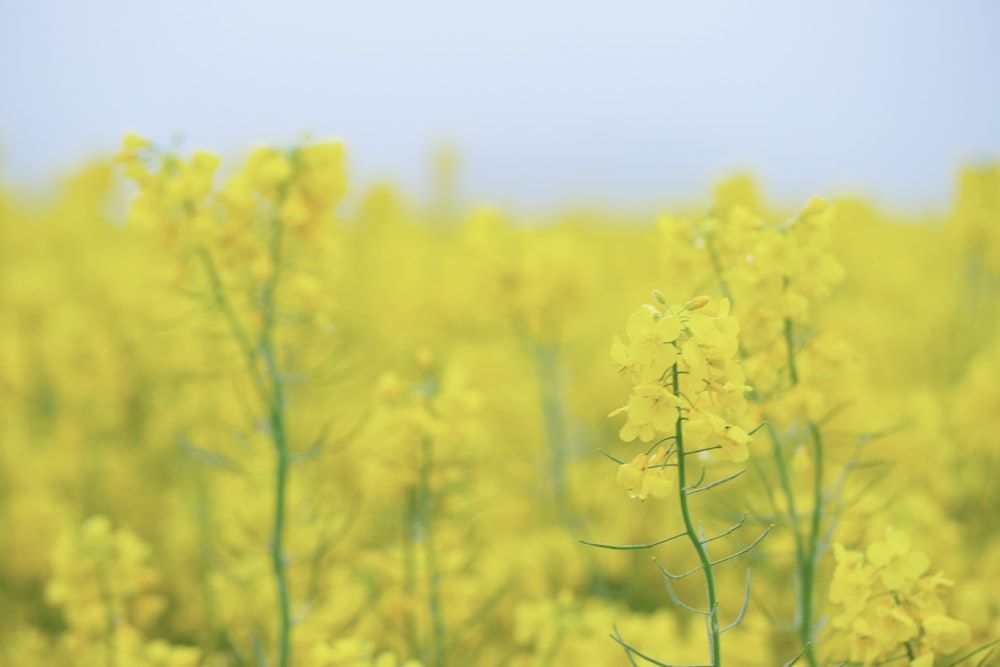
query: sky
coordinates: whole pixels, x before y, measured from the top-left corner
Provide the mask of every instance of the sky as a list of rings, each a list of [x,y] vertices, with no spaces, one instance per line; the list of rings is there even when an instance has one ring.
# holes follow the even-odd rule
[[[461,155],[461,192],[465,199],[536,205],[580,200],[624,204],[704,199],[717,178],[737,172],[754,172],[772,200],[792,203],[814,194],[859,193],[896,208],[947,207],[960,164],[1000,159],[1000,3],[990,1],[830,2],[706,0],[698,2],[470,1],[205,0],[0,0],[0,174],[16,183],[41,183],[91,157],[112,154],[129,129],[163,144],[181,136],[183,149],[207,148],[235,158],[259,144],[292,145],[306,134],[345,141],[355,182],[387,177],[416,192],[426,188],[434,148],[448,144]]]

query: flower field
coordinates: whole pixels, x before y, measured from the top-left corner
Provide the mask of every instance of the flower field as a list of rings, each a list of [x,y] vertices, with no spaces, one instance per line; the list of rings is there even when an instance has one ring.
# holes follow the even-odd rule
[[[223,164],[210,152],[179,153],[130,135],[115,160],[83,170],[41,199],[0,192],[0,661],[16,667],[521,667],[635,665],[1000,665],[1000,484],[1000,168],[968,168],[959,175],[953,207],[943,216],[904,220],[857,199],[811,199],[796,210],[774,210],[745,176],[722,182],[697,207],[648,218],[591,209],[525,220],[488,206],[460,209],[447,196],[419,206],[390,186],[349,183],[343,146],[331,142],[253,151],[242,164]]]

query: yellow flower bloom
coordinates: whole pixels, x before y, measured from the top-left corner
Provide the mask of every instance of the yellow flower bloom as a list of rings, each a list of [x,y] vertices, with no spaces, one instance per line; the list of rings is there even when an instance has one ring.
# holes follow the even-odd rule
[[[614,416],[623,412],[627,412],[628,420],[618,433],[623,441],[630,442],[637,437],[644,442],[652,441],[657,431],[668,432],[674,429],[677,418],[677,410],[681,405],[680,400],[662,386],[654,383],[647,383],[635,387],[627,405],[613,412],[608,416]]]
[[[935,614],[924,619],[922,624],[928,644],[932,650],[945,654],[955,653],[969,642],[971,633],[967,624],[949,617],[942,614]]]
[[[618,483],[625,487],[630,497],[644,500],[649,497],[660,498],[668,497],[673,488],[673,481],[666,477],[662,464],[666,458],[666,449],[661,446],[651,456],[644,453],[637,454],[629,463],[620,465],[617,476]]]
[[[292,173],[292,167],[285,154],[270,148],[259,148],[251,154],[244,168],[244,173],[251,187],[259,192],[270,195],[280,185],[288,180]]]
[[[669,314],[662,315],[650,306],[644,306],[632,314],[628,319],[626,330],[629,341],[627,358],[643,378],[651,379],[660,377],[676,361],[677,351],[673,343],[680,335],[682,329],[681,320]]]
[[[906,586],[912,586],[929,568],[930,562],[926,555],[918,551],[910,551],[910,544],[909,537],[902,531],[887,531],[885,540],[872,543],[868,548],[866,554],[870,563],[880,570],[879,574],[883,584],[890,590],[898,590]]]

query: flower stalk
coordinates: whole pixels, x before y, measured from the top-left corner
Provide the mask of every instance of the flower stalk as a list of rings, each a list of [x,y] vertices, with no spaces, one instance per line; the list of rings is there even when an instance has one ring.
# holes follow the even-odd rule
[[[684,418],[679,410],[675,427],[675,445],[677,452],[678,495],[686,533],[697,554],[705,577],[708,608],[708,625],[710,656],[712,667],[721,667],[720,634],[718,616],[718,606],[712,564],[708,557],[703,541],[695,529],[688,503],[689,492],[686,481],[687,467],[683,430]],[[676,362],[672,370],[672,384],[675,395],[679,393],[679,371]]]

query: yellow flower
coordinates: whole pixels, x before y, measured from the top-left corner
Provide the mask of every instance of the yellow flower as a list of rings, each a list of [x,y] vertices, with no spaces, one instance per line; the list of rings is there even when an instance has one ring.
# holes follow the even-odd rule
[[[718,440],[720,445],[732,462],[744,462],[748,460],[749,456],[748,444],[752,438],[740,427],[730,424],[726,424]]]
[[[658,378],[677,360],[677,349],[672,343],[680,336],[682,326],[679,319],[669,314],[663,315],[650,306],[644,306],[629,316],[626,329],[629,341],[627,358],[644,380]],[[618,354],[620,359],[620,347],[612,353]]]
[[[831,602],[841,606],[843,612],[834,616],[832,620],[834,627],[847,628],[853,619],[862,611],[873,591],[873,578],[871,566],[866,563],[862,552],[847,550],[842,544],[836,543],[833,547],[836,564],[829,590],[828,597]]]
[[[668,496],[673,488],[673,481],[667,478],[662,465],[666,458],[666,449],[661,446],[652,456],[642,453],[635,456],[629,463],[619,466],[617,478],[618,483],[625,487],[631,497],[643,500],[651,496],[655,498],[663,498]]]
[[[344,165],[344,149],[341,143],[327,142],[306,146],[299,151],[298,159],[302,162],[301,182],[306,195],[313,200],[326,205],[334,203],[344,195],[347,189],[346,172]]]
[[[116,161],[127,162],[136,159],[136,154],[148,148],[152,145],[149,141],[133,133],[129,132],[124,137],[121,150],[115,157]]]
[[[799,214],[800,219],[820,214],[828,210],[830,206],[826,199],[817,196],[813,196]]]
[[[677,410],[681,404],[679,399],[663,387],[655,383],[646,383],[635,387],[627,405],[612,412],[609,416],[614,416],[623,412],[627,412],[628,420],[618,433],[624,442],[632,441],[637,437],[644,442],[652,441],[657,431],[667,432],[675,428],[677,417]]]
[[[693,408],[688,411],[688,417],[684,424],[684,435],[691,449],[698,449],[719,446],[732,462],[743,462],[749,459],[748,445],[752,438],[741,428],[730,423],[715,413],[699,409]]]
[[[270,194],[280,185],[287,181],[292,173],[292,166],[284,154],[271,148],[261,148],[252,152],[244,169],[244,173],[251,187],[264,194]]]
[[[916,637],[918,633],[918,627],[914,619],[889,597],[882,597],[874,610],[881,641],[885,647],[890,648],[897,646]]]
[[[891,590],[898,590],[906,586],[912,586],[929,568],[929,560],[926,555],[918,551],[911,552],[908,535],[900,531],[888,530],[885,541],[878,541],[871,544],[868,548],[866,554],[870,563],[880,569],[879,576],[884,586]]]
[[[730,380],[722,384],[715,381],[709,381],[707,387],[715,405],[726,408],[733,415],[741,415],[745,413],[747,408],[747,404],[746,393],[751,391],[751,387],[740,383],[736,383]],[[739,368],[738,364],[734,364],[735,368]]]
[[[942,614],[935,614],[924,619],[922,623],[928,645],[936,652],[950,654],[956,652],[970,641],[970,629],[966,623],[951,618]]]
[[[878,639],[874,630],[865,618],[857,618],[851,626],[850,643],[850,661],[861,663],[867,667],[877,659],[882,650],[881,643]]]

